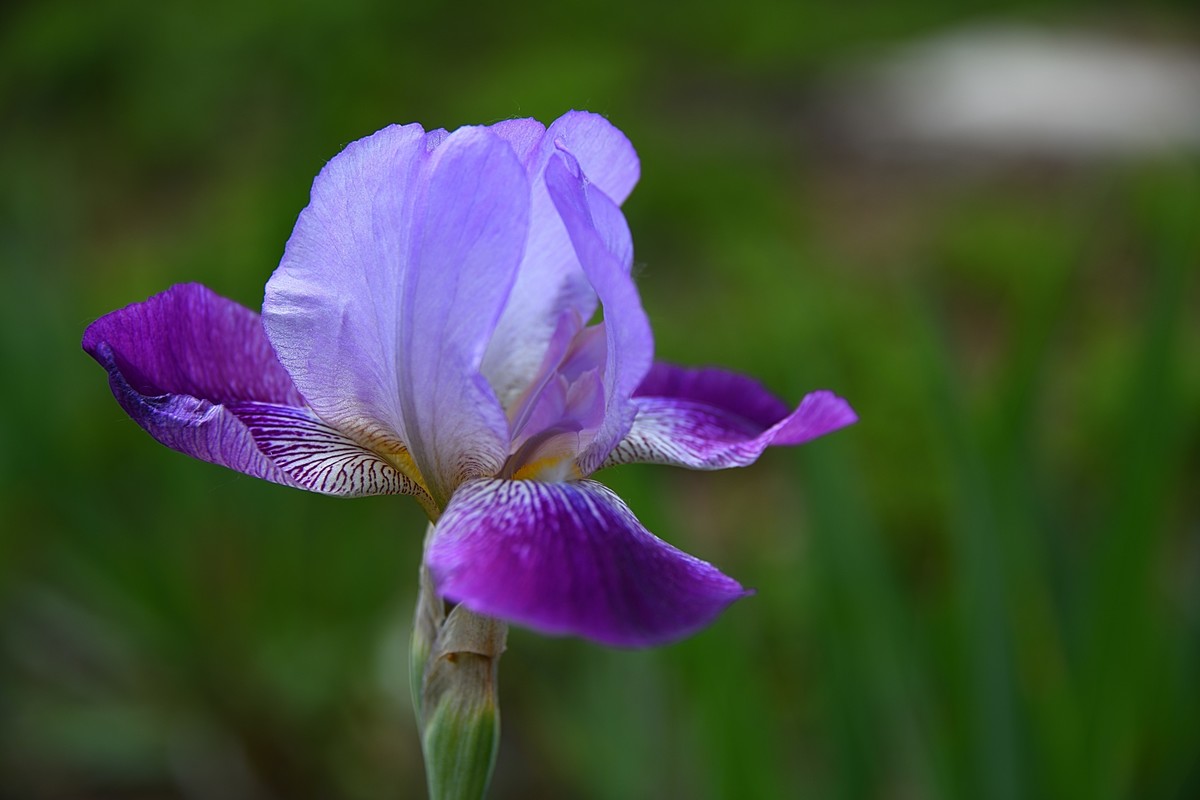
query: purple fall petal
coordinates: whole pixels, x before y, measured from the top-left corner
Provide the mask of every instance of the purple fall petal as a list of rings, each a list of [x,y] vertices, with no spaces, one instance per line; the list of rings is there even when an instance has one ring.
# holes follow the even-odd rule
[[[761,429],[769,428],[787,415],[790,407],[766,389],[756,380],[747,376],[716,368],[688,368],[656,360],[634,393],[635,397],[654,397],[687,400],[706,405],[736,416]]]
[[[581,473],[586,475],[597,469],[616,445],[625,437],[633,422],[636,411],[631,396],[653,363],[653,336],[630,272],[632,253],[629,232],[619,208],[602,192],[590,184],[570,154],[564,152],[552,159],[546,171],[546,184],[569,234],[583,269],[603,304],[607,342],[607,358],[603,377],[605,389],[605,417],[594,437],[576,461]]]
[[[724,608],[749,592],[711,565],[674,548],[650,534],[616,495],[600,484],[588,480],[556,483],[483,479],[462,485],[438,522],[425,559],[440,594],[476,612],[516,622],[544,633],[578,635],[611,645],[642,646],[661,644],[684,637],[711,623]]]
[[[596,309],[596,294],[583,271],[542,176],[561,146],[572,152],[593,184],[619,204],[626,198],[638,180],[640,168],[636,153],[624,134],[599,115],[574,110],[557,119],[546,131],[534,120],[510,120],[490,128],[510,143],[525,165],[531,188],[530,237],[514,288],[485,357],[483,370],[503,403],[508,407],[535,376],[561,313],[574,311],[586,322]]]
[[[115,354],[119,367],[132,388],[144,394],[191,395],[217,404],[248,400],[300,406],[304,401],[270,346],[257,313],[219,295],[201,284],[182,284],[101,317],[85,330],[82,348],[94,357],[99,346],[106,343]]]
[[[796,410],[788,414],[788,407],[751,378],[716,369],[688,369],[658,362],[638,389],[634,401],[639,411],[630,432],[605,461],[605,466],[636,462],[660,463],[699,469],[719,469],[752,464],[769,445],[799,445],[858,421],[847,401],[828,391],[808,393]]]
[[[255,403],[237,403],[229,409],[245,425],[261,452],[272,460],[296,486],[313,492],[349,497],[389,494],[405,494],[417,497],[424,502],[427,496],[423,487],[375,451],[365,447],[322,422],[310,409]],[[389,453],[400,463],[408,454],[398,442],[390,444],[378,441],[373,443],[381,452]]]
[[[108,371],[111,389],[124,410],[162,444],[195,457],[278,483],[293,485],[293,481],[257,448],[248,430],[224,404],[249,401],[298,406],[304,403],[271,348],[256,313],[197,284],[177,285],[147,300],[107,314],[87,328],[82,347]]]
[[[162,444],[197,458],[281,484],[342,496],[397,493],[423,496],[421,488],[378,455],[323,424],[306,405],[271,349],[257,314],[196,284],[178,285],[152,298],[106,315],[87,329],[82,347],[107,369],[114,394],[124,410]]]

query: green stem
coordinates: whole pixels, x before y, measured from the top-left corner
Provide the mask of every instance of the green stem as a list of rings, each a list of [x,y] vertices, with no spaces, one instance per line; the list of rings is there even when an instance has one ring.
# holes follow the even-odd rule
[[[410,686],[421,736],[430,800],[481,800],[486,792],[495,762],[499,741],[500,719],[497,688],[499,658],[505,647],[507,626],[501,621],[473,613],[460,604],[446,614],[443,601],[436,595],[429,572],[422,565],[410,656]]]

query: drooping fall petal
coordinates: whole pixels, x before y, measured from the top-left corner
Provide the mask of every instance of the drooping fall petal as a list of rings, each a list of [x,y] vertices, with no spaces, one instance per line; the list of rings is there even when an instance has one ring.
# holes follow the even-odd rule
[[[108,371],[111,389],[125,411],[162,444],[192,456],[277,483],[346,496],[390,493],[421,494],[420,488],[371,451],[323,425],[307,407],[269,345],[258,314],[197,284],[184,284],[102,317],[86,330],[82,346]],[[260,421],[268,414],[286,421],[264,429]],[[303,448],[306,458],[298,458],[297,447]],[[319,471],[312,468],[317,461],[324,465]]]
[[[516,622],[544,633],[578,635],[616,646],[647,646],[677,640],[707,625],[729,604],[748,593],[739,584],[709,564],[671,547],[646,530],[622,501],[605,486],[589,480],[554,483],[526,480],[483,479],[466,483],[457,490],[436,528],[425,559],[440,594],[476,612]]]
[[[250,433],[261,452],[270,458],[297,486],[311,491],[342,496],[363,496],[383,494],[409,494],[427,503],[427,491],[414,476],[407,462],[408,454],[398,442],[389,444],[378,439],[373,442],[375,449],[368,449],[320,420],[311,409],[256,403],[238,403],[229,408]]]
[[[633,398],[638,410],[631,430],[607,458],[605,466],[636,462],[659,463],[707,470],[749,465],[755,461],[769,445],[799,445],[855,422],[858,417],[846,401],[829,391],[818,391],[806,395],[794,412],[751,378],[717,369],[690,369],[657,362]]]

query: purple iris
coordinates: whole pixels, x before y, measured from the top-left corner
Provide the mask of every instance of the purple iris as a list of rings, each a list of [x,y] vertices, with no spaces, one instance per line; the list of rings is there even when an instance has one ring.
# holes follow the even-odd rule
[[[706,625],[746,590],[714,567],[670,546],[647,531],[620,498],[588,476],[605,466],[640,461],[707,469],[748,465],[769,445],[797,445],[856,421],[849,404],[828,391],[809,393],[794,412],[749,378],[714,369],[689,369],[654,361],[651,330],[630,273],[633,246],[620,206],[638,179],[640,162],[626,137],[599,115],[571,111],[547,128],[532,119],[427,133],[418,125],[392,126],[350,145],[323,168],[266,290],[262,317],[198,284],[181,285],[100,318],[86,330],[82,346],[107,370],[112,390],[125,411],[160,442],[183,453],[281,484],[333,495],[409,494],[416,497],[436,524],[425,557],[439,594],[474,611],[552,634],[572,634],[619,646],[652,645],[682,637]]]

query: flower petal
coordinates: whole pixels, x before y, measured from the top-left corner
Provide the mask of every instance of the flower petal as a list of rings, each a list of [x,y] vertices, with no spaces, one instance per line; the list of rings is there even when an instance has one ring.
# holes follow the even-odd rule
[[[547,191],[543,177],[547,166],[561,145],[571,151],[595,186],[618,203],[623,202],[637,181],[640,169],[636,152],[624,134],[599,115],[574,110],[557,119],[546,131],[534,120],[512,120],[496,124],[492,130],[507,140],[525,164],[531,187],[530,231],[526,254],[520,268],[516,284],[487,351],[482,368],[506,408],[534,378],[561,313],[574,311],[586,322],[596,310],[596,296],[581,267],[559,214]]]
[[[263,317],[273,345],[320,419],[360,441],[397,441],[407,448],[430,488],[443,502],[458,480],[497,470],[507,454],[507,421],[478,366],[513,282],[526,240],[529,192],[525,172],[508,144],[483,128],[465,128],[448,135],[411,126],[388,128],[350,145],[330,162],[314,182],[311,203],[301,214],[280,265],[268,284]]]
[[[470,478],[497,473],[508,455],[508,421],[497,398],[479,369],[484,353],[514,282],[528,231],[529,190],[525,172],[508,144],[484,128],[466,128],[453,132],[433,154],[422,216],[415,219],[414,257],[403,283],[398,339],[401,406],[409,450],[439,503],[444,503],[458,483]]]
[[[407,452],[396,442],[385,448],[377,441],[375,449],[369,449],[322,422],[310,409],[255,403],[238,403],[229,409],[247,429],[261,452],[286,474],[295,486],[319,493],[349,497],[389,494],[415,495],[423,504],[428,504],[428,494],[417,481],[383,458],[378,451],[391,453],[399,464],[407,457]]]
[[[587,179],[570,153],[562,152],[551,161],[546,170],[546,182],[583,269],[603,304],[607,339],[607,359],[604,371],[605,397],[605,417],[594,437],[577,459],[580,472],[585,476],[595,470],[630,429],[636,412],[631,396],[650,368],[653,360],[653,336],[630,272],[632,253],[629,232],[623,216],[615,203]]]
[[[425,559],[441,595],[476,612],[516,622],[544,633],[579,635],[610,645],[641,646],[661,644],[687,636],[713,621],[725,607],[748,592],[713,566],[673,548],[647,531],[618,496],[602,485],[588,480],[559,483],[486,479],[465,483],[455,494],[437,525]]]
[[[163,393],[147,395],[135,389],[122,372],[117,355],[106,343],[101,343],[90,353],[109,373],[110,386],[118,402],[128,415],[163,445],[201,460],[231,468],[239,472],[276,483],[292,486],[294,482],[258,449],[248,430],[226,407],[189,395]]]
[[[537,153],[546,131],[546,126],[534,118],[504,120],[488,127],[490,131],[508,143],[521,163],[526,167],[527,175],[531,175],[537,159]]]
[[[81,346],[95,358],[100,344],[107,344],[118,360],[125,378],[139,391],[198,396],[216,404],[245,400],[301,405],[304,401],[270,346],[257,313],[198,284],[182,284],[101,317],[86,329]]]
[[[82,347],[107,370],[112,391],[124,410],[162,444],[200,459],[281,484],[293,485],[293,481],[257,448],[247,429],[223,404],[251,400],[287,405],[304,403],[270,347],[257,314],[197,284],[178,285],[148,299],[108,314],[87,327]]]
[[[111,389],[126,412],[162,444],[194,457],[273,482],[323,493],[346,496],[401,493],[424,497],[423,489],[382,457],[325,425],[308,409],[269,345],[258,315],[198,284],[181,285],[101,318],[86,330],[82,346],[109,372]]]
[[[751,378],[716,369],[688,369],[658,362],[640,387],[634,400],[638,413],[628,434],[604,461],[604,466],[636,462],[659,463],[708,470],[747,465],[754,462],[769,445],[799,445],[858,421],[857,416],[846,401],[829,391],[816,391],[805,396],[797,409],[788,414],[788,407]]]
[[[300,214],[280,264],[267,284],[262,320],[275,351],[308,402],[323,420],[345,432],[353,431],[369,440],[377,437],[406,440],[400,404],[398,337],[401,287],[410,262],[414,209],[428,152],[438,138],[416,125],[392,126],[349,145],[326,165],[313,183],[310,203]]]
[[[626,200],[640,177],[640,165],[636,152],[626,136],[602,116],[591,112],[569,111],[549,126],[543,145],[550,152],[550,148],[565,148],[575,157],[591,182],[618,205]]]

